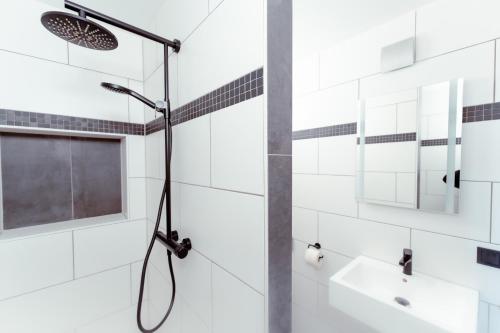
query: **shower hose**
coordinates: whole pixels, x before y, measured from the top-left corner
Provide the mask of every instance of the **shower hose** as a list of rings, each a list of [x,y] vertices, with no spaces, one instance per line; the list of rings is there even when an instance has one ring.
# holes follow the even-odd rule
[[[168,318],[170,315],[174,304],[176,293],[176,284],[172,261],[172,252],[168,250],[167,252],[168,262],[172,286],[172,290],[170,302],[167,312],[159,323],[151,329],[147,329],[142,325],[141,314],[147,268],[150,256],[154,247],[161,221],[162,210],[167,194],[169,195],[168,190],[169,177],[166,177],[163,188],[157,215],[156,222],[153,233],[144,261],[141,274],[141,278],[138,302],[137,311],[137,324],[142,333],[150,333],[154,332],[160,328]],[[165,129],[167,133],[165,135],[166,140],[165,145],[168,145],[168,149],[166,149],[166,168],[170,168],[172,149],[172,127],[170,117],[165,116]],[[169,233],[171,229],[171,225],[170,216],[167,217],[167,233]],[[167,205],[170,205],[170,200],[167,200]],[[167,206],[167,210],[171,209]]]

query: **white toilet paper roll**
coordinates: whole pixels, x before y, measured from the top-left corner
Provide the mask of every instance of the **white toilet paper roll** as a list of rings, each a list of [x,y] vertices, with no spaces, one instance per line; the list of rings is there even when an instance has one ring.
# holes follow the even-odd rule
[[[305,252],[305,261],[309,264],[317,269],[321,268],[323,256],[320,250],[314,247],[309,247]]]

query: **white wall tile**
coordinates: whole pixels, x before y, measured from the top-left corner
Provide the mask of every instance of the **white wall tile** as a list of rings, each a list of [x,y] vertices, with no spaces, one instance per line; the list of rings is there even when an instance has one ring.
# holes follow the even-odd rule
[[[128,218],[133,220],[146,218],[147,214],[146,203],[146,182],[145,178],[128,178],[128,190],[129,194],[128,209]]]
[[[393,264],[397,264],[404,248],[409,248],[410,244],[410,229],[362,220],[329,214],[320,213],[319,218],[320,242],[323,247],[345,255],[351,257],[356,257],[360,255],[364,255],[388,262]]]
[[[398,173],[396,177],[397,182],[396,195],[397,193],[396,202],[403,203],[414,204],[416,200],[416,181],[417,181],[415,173]]]
[[[498,38],[496,41],[496,64],[500,63],[500,41]],[[495,91],[495,102],[496,102],[500,101],[500,85],[495,85],[496,90]],[[496,66],[496,70],[495,77],[497,81],[496,81],[497,83],[500,77],[500,66]]]
[[[257,290],[264,291],[264,197],[188,185],[181,185],[181,235],[190,236],[194,248],[208,258],[237,276]]]
[[[322,260],[322,265],[320,269],[318,269],[306,263],[304,257],[308,244],[294,239],[293,246],[292,260],[293,266],[293,271],[298,273],[321,284],[328,285],[330,278],[341,269],[347,265],[352,259],[344,255],[330,251],[324,248],[321,251],[324,257]]]
[[[489,307],[488,303],[483,302],[479,302],[479,306],[478,321],[477,333],[489,333]]]
[[[142,269],[143,265],[143,261],[139,261],[139,262],[132,263],[130,268],[131,270],[131,284],[132,302],[133,304],[137,304],[139,295],[140,284],[141,280]],[[147,300],[147,289],[145,289],[145,294],[143,298],[143,300]]]
[[[146,164],[146,176],[151,178],[164,179],[165,175],[163,171],[165,162],[164,157],[164,131],[160,131],[149,135],[145,136]]]
[[[159,333],[181,333],[181,328],[182,314],[184,310],[185,306],[183,299],[180,297],[176,299],[176,302],[168,319],[164,323],[157,331]],[[165,314],[165,308],[158,309],[154,304],[148,303],[149,308],[149,312],[148,316],[145,320],[149,321],[148,327],[153,327],[157,325],[163,318]],[[200,333],[204,331],[200,330]]]
[[[500,10],[500,4],[494,0],[473,1],[461,0],[447,0],[434,2],[417,10],[417,59],[419,60],[439,55],[448,52],[497,38],[500,36],[500,24],[497,22],[495,13]],[[467,25],[462,24],[466,21]],[[474,13],[477,15],[470,15]]]
[[[128,98],[124,95],[111,93],[100,86],[101,82],[113,82],[124,86],[128,86],[128,80],[87,70],[77,68],[52,62],[0,51],[0,104],[0,108],[37,112],[120,121],[128,122]]]
[[[85,278],[76,280],[5,301],[0,302],[0,323],[1,330],[6,332],[27,333],[37,332],[44,333],[63,333],[72,332],[76,328],[90,322],[124,309],[130,305],[130,268],[127,266]],[[40,305],[43,300],[43,306]]]
[[[500,291],[496,283],[500,278],[500,270],[491,267],[477,264],[477,246],[488,248],[495,250],[500,250],[499,246],[464,239],[427,232],[412,230],[412,248],[414,252],[413,266],[415,270],[424,273],[474,289],[479,291],[481,300],[494,304],[500,304]]]
[[[320,61],[321,67],[320,76],[321,88],[328,87],[340,83],[378,73],[380,70],[380,56],[381,48],[404,39],[414,36],[415,26],[415,14],[411,12],[386,23],[338,44],[320,53]]]
[[[178,66],[179,58],[179,54],[174,53],[169,56],[169,70],[170,96],[171,108],[173,109],[177,108],[181,106],[179,102],[179,70]],[[161,99],[163,100],[163,96]]]
[[[490,310],[489,317],[490,321],[489,326],[489,332],[491,333],[500,332],[500,307],[492,305],[490,305]]]
[[[389,105],[374,107],[367,107],[365,115],[365,136],[371,136],[393,134],[397,132],[397,107],[394,103],[393,105]]]
[[[491,238],[491,242],[498,244],[500,244],[500,183],[493,184],[492,203],[492,223]]]
[[[146,224],[145,220],[136,222],[118,223],[106,226],[78,230],[74,232],[75,277],[80,277],[128,264],[143,259],[146,243]]]
[[[210,185],[210,115],[206,115],[178,125],[173,128],[172,176],[172,180],[185,183],[208,186]]]
[[[366,78],[361,80],[360,92],[361,98],[384,95],[389,93],[437,83],[456,78],[464,78],[464,105],[467,106],[493,102],[494,80],[494,42],[490,42],[465,49],[417,63],[416,65],[396,71]]]
[[[293,105],[293,130],[298,130],[356,122],[358,111],[358,81],[354,81],[310,93],[304,96],[294,98]]]
[[[347,135],[345,136],[338,136],[322,138],[319,138],[319,174],[344,175],[355,175],[356,167],[357,144],[356,135]]]
[[[293,220],[292,229],[293,238],[296,239],[313,244],[318,241],[318,215],[316,211],[296,207],[292,207],[292,216]]]
[[[303,175],[295,174],[293,177],[293,205],[299,207],[334,213],[350,216],[356,216],[357,212],[357,203],[355,199],[355,178],[350,176]]]
[[[144,119],[145,108],[146,108],[144,104],[133,97],[129,96],[129,121],[133,123],[137,123],[142,124],[145,122]],[[129,88],[134,91],[144,96],[144,85],[142,81],[129,80]],[[150,111],[149,109],[146,111]]]
[[[299,97],[308,93],[310,93],[319,89],[319,68],[320,64],[319,59],[319,53],[313,53],[305,57],[298,59],[294,59],[293,64],[293,91],[294,97]]]
[[[211,135],[210,140],[212,185],[213,187],[258,194],[264,194],[264,143],[263,98],[259,97],[224,109],[211,114]]]
[[[163,100],[165,95],[164,84],[164,74],[163,65],[159,66],[161,67],[156,68],[152,74],[144,81],[144,96],[150,100],[155,101],[159,100]],[[155,119],[163,116],[159,113],[146,106],[144,108],[144,112],[145,124]],[[176,81],[171,72],[170,72],[170,79]],[[172,91],[171,96],[172,99],[175,99],[174,91]],[[173,108],[173,102],[172,105]]]
[[[164,48],[160,44],[153,41],[147,39],[143,39],[143,81],[146,81],[151,75],[163,62],[163,57],[160,51]],[[148,24],[150,25],[145,28],[149,31],[153,33],[158,33],[157,25],[159,18],[155,18]]]
[[[1,33],[0,40],[0,49],[29,55],[62,63],[67,63],[67,43],[51,33],[42,26],[40,20],[42,13],[49,11],[56,10],[54,7],[44,4],[39,1],[24,0],[20,1],[3,2],[0,14],[0,28],[7,33]]]
[[[209,0],[209,8],[210,12],[216,9],[219,4],[222,3],[223,0]]]
[[[388,202],[396,202],[396,173],[392,172],[371,172],[365,172],[363,176],[363,198],[368,200],[372,200]]]
[[[313,139],[297,140],[292,141],[293,156],[292,165],[293,173],[318,174],[318,138]]]
[[[417,102],[415,101],[408,102],[397,104],[397,133],[407,133],[416,132],[417,128],[416,123],[417,125]]]
[[[292,302],[301,306],[308,309],[312,313],[318,312],[317,311],[318,302],[317,297],[317,290],[318,286],[316,281],[307,278],[300,274],[292,273]]]
[[[147,217],[151,222],[155,222],[157,217],[159,202],[160,204],[160,199],[164,185],[164,181],[159,179],[147,178],[146,181],[146,187],[147,195],[146,199],[147,211]]]
[[[192,310],[184,301],[181,306],[182,306],[181,319],[181,333],[209,333],[210,329]]]
[[[364,146],[365,154],[365,163],[364,168],[366,171],[403,172],[415,172],[416,168],[417,146],[415,142],[396,142],[394,143],[372,144],[368,144]]]
[[[160,18],[158,21],[158,33],[163,36],[170,36],[183,42],[198,26],[207,16],[209,8],[208,0],[196,0],[188,2],[175,0],[166,0],[163,5],[158,11],[156,15]],[[171,14],[175,12],[175,16]]]
[[[93,50],[69,43],[69,63],[72,65],[118,76],[130,78],[139,81],[143,81],[142,38],[136,35],[114,27],[104,24],[100,22],[99,24],[103,25],[115,35],[118,40],[119,46],[114,50],[110,50],[105,52]]]
[[[212,295],[212,266],[211,262],[196,251],[190,251],[189,255],[183,260],[178,261],[176,266],[177,274],[177,281],[180,293],[182,294],[185,301],[198,316],[202,319],[206,326],[211,327]]]
[[[93,322],[78,328],[75,331],[75,333],[107,333],[111,332],[130,333],[137,333],[141,331],[137,328],[136,317],[136,307],[131,307],[124,310]]]
[[[359,217],[365,219],[398,225],[462,237],[485,241],[489,241],[490,235],[490,216],[491,194],[491,183],[462,182],[461,186],[460,209],[460,213],[456,215],[438,214],[414,210],[404,209],[371,204],[359,204]]]
[[[246,333],[265,332],[265,327],[264,312],[265,308],[264,303],[264,296],[260,294],[214,264],[213,266],[213,331],[220,333],[231,333],[235,332]]]
[[[263,24],[256,22],[264,22],[263,2],[259,0],[229,0],[222,3],[189,38],[183,45],[182,55],[179,59],[179,104],[184,104],[262,66],[264,62],[264,39]],[[214,49],[213,36],[217,36],[217,47]],[[217,68],[217,76],[211,71],[206,68]]]
[[[420,150],[421,156],[421,165],[424,170],[447,170],[447,146],[426,146]],[[463,150],[463,143],[462,145],[461,145]],[[463,180],[463,175],[461,175],[461,176]]]
[[[157,309],[156,318],[152,316],[151,321],[155,321],[157,322],[163,317],[165,309],[169,307],[171,298],[172,286],[170,276],[168,277],[163,276],[157,268],[153,265],[148,266],[147,279],[147,285],[149,293],[148,299],[151,306]],[[168,265],[166,261],[164,265]],[[180,300],[182,297],[179,297]]]
[[[2,275],[0,273],[0,300],[71,280],[73,275],[72,237],[71,233],[60,233],[55,235],[41,236],[13,241],[4,241],[0,243],[0,258]]]
[[[126,137],[127,151],[128,162],[127,171],[127,177],[146,177],[146,163],[145,159],[146,157],[145,148],[146,140],[144,136],[134,135],[129,135]]]
[[[493,121],[487,121],[468,123],[463,126],[462,145],[462,172],[461,176],[463,180],[486,181],[500,181],[500,169],[498,166],[500,162],[500,119]]]

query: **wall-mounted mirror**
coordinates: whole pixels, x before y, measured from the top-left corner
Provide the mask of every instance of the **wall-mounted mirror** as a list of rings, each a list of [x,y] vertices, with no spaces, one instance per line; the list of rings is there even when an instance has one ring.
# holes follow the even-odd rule
[[[459,209],[462,114],[463,106],[463,79],[457,79],[380,96],[359,100],[357,191],[358,200],[364,202],[455,214]]]

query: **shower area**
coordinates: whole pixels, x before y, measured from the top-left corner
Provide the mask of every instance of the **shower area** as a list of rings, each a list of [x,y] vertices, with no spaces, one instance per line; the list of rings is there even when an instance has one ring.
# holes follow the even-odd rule
[[[17,33],[0,33],[0,134],[1,194],[0,247],[0,331],[16,333],[149,332],[195,333],[289,331],[291,311],[291,138],[291,101],[287,106],[288,122],[281,106],[268,113],[268,105],[292,97],[288,90],[267,94],[267,74],[275,70],[276,78],[291,73],[274,65],[267,68],[268,61],[281,62],[289,50],[268,58],[266,15],[292,12],[279,2],[228,0],[167,1],[151,0],[147,2],[26,0],[0,3],[0,27]],[[274,39],[289,31],[276,29]]]
[[[0,0],[0,333],[500,333],[500,73],[499,0],[63,0]]]

